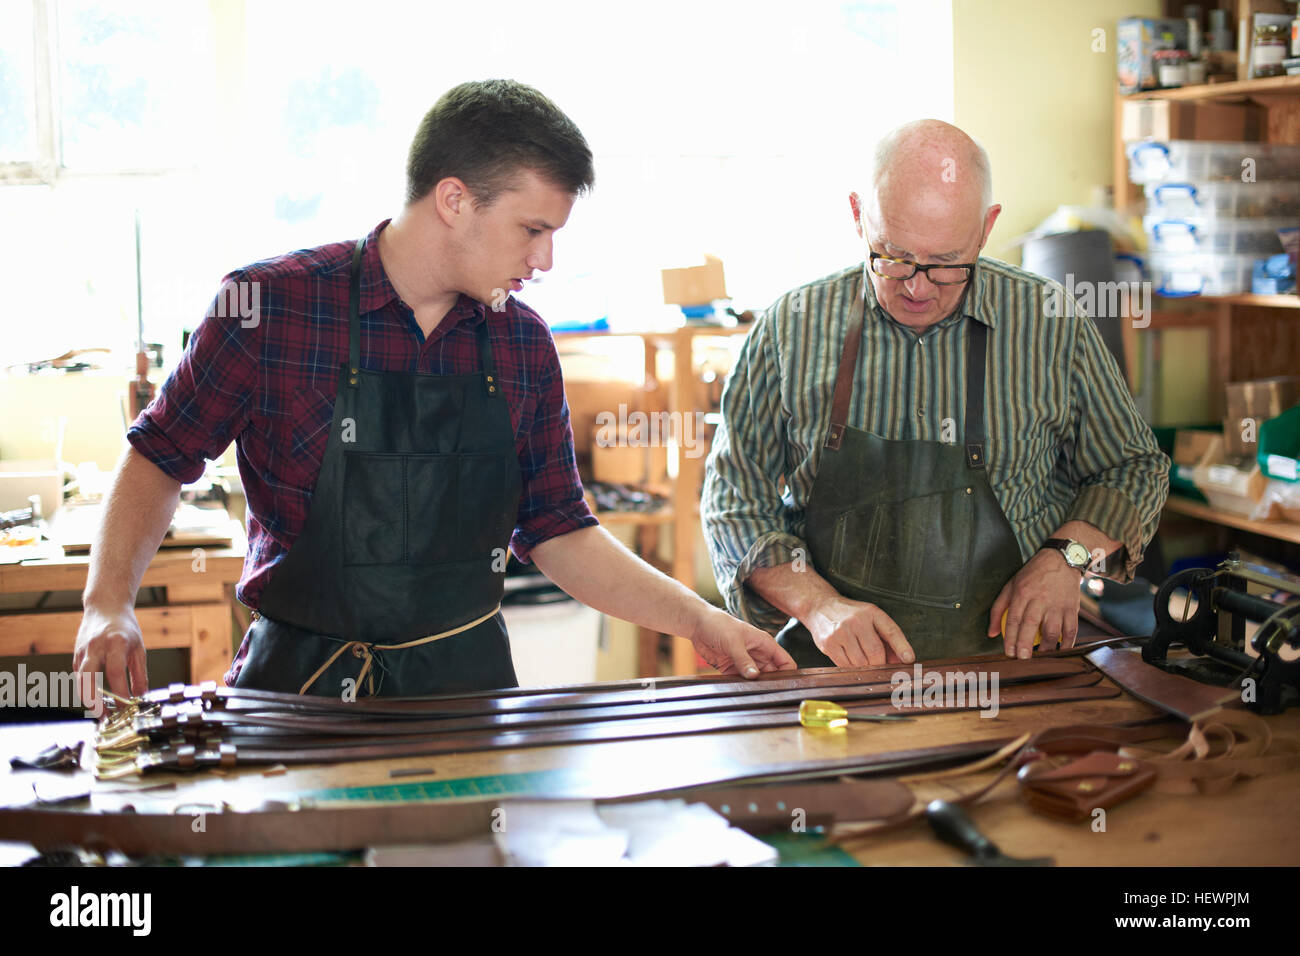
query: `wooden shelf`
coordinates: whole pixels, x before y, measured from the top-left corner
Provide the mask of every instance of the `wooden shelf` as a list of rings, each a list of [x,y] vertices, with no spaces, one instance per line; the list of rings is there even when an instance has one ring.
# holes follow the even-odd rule
[[[1219,304],[1273,308],[1300,309],[1300,295],[1293,293],[1276,295],[1241,294],[1225,296],[1176,296],[1168,297],[1154,294],[1154,303],[1159,309],[1174,310],[1186,303],[1202,302],[1210,305]]]
[[[1292,94],[1300,92],[1300,75],[1256,79],[1143,91],[1122,96],[1126,100],[1161,99],[1172,100],[1195,100],[1248,97],[1263,94]]]
[[[1175,495],[1170,495],[1165,506],[1166,511],[1246,531],[1279,540],[1300,544],[1300,524],[1278,521],[1259,521],[1213,508],[1208,505]]]

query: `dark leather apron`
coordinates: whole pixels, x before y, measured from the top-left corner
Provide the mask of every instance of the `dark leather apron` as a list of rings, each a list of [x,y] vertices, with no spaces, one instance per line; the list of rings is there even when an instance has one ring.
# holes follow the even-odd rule
[[[517,686],[506,629],[498,608],[504,591],[505,554],[517,517],[521,479],[508,407],[496,375],[485,318],[476,329],[483,370],[478,374],[451,376],[361,369],[359,301],[364,237],[356,244],[350,272],[349,361],[341,370],[331,429],[306,524],[265,588],[248,637],[250,648],[234,686],[341,697],[350,685],[356,695],[408,696]]]
[[[915,440],[892,440],[846,426],[862,337],[864,304],[862,289],[853,307],[833,393],[831,421],[806,511],[806,537],[814,569],[845,597],[878,605],[899,625],[919,660],[1002,652],[1001,645],[986,636],[992,605],[1002,587],[1024,564],[1014,534],[991,488],[985,467],[984,394],[987,326],[971,318],[968,330],[964,445]],[[801,667],[830,666],[805,627],[796,621],[787,626],[776,638]]]

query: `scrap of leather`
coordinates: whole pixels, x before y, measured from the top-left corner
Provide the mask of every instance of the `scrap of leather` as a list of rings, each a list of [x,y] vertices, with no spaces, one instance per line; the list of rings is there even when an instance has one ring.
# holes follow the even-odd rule
[[[1086,659],[1134,697],[1190,722],[1194,722],[1210,716],[1220,710],[1224,704],[1240,699],[1240,690],[1210,686],[1180,675],[1168,673],[1141,660],[1140,653],[1136,651],[1104,647],[1087,654]]]
[[[1153,765],[1158,775],[1156,788],[1162,792],[1216,794],[1226,791],[1237,781],[1270,773],[1285,772],[1300,767],[1300,741],[1292,735],[1274,735],[1264,718],[1241,709],[1225,709],[1194,725],[1182,745],[1167,754],[1126,745],[1118,752],[1125,757],[1140,759]]]
[[[1022,766],[1018,773],[1022,797],[1031,808],[1043,813],[1070,821],[1090,820],[1095,809],[1109,809],[1141,793],[1155,783],[1157,774],[1153,766],[1137,759],[1106,751],[1093,751],[1085,756],[1056,767],[1046,757]]]

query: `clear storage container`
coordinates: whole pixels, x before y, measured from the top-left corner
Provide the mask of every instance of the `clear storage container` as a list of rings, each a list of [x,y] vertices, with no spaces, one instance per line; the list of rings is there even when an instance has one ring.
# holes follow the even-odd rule
[[[1159,295],[1167,297],[1183,297],[1199,295],[1236,295],[1250,292],[1253,266],[1258,257],[1251,255],[1220,255],[1197,253],[1170,254],[1152,253],[1147,257],[1147,265],[1154,291]]]
[[[1135,142],[1127,145],[1131,181],[1137,183],[1230,181],[1243,182],[1247,175],[1256,182],[1295,179],[1300,178],[1300,145],[1260,143],[1229,143],[1174,140],[1166,142]]]
[[[1148,183],[1145,187],[1148,214],[1165,218],[1200,217],[1211,218],[1243,218],[1300,217],[1300,180],[1270,182],[1184,182]]]
[[[1170,219],[1148,215],[1142,220],[1151,251],[1162,253],[1204,253],[1242,255],[1264,258],[1284,251],[1277,230],[1296,226],[1296,219],[1235,219],[1192,217]]]

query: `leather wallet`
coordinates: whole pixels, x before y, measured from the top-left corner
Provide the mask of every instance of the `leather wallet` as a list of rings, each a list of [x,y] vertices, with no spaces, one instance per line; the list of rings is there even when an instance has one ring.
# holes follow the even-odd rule
[[[1018,773],[1021,794],[1032,809],[1064,820],[1079,821],[1091,819],[1092,811],[1098,808],[1108,809],[1143,792],[1155,782],[1157,775],[1155,767],[1138,760],[1107,751],[1093,751],[1087,755],[1060,766],[1053,766],[1045,759],[1023,766]]]

